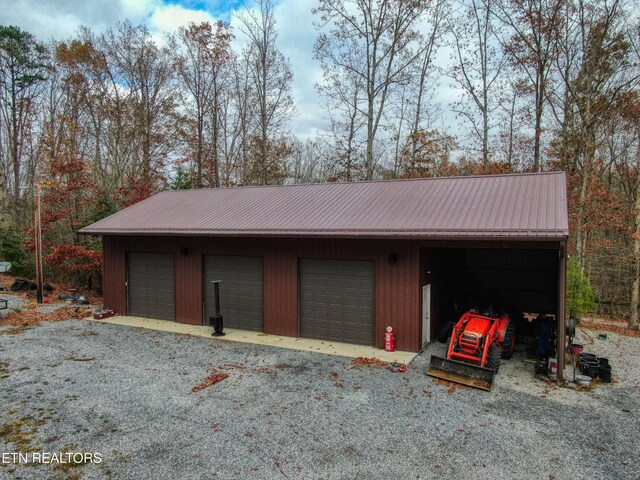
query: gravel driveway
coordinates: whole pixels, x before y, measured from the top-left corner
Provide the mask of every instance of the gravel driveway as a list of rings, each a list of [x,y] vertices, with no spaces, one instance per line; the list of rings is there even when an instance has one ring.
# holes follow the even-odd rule
[[[17,333],[1,334],[9,329],[0,327],[0,453],[32,450],[50,452],[100,452],[103,462],[66,468],[44,465],[0,465],[0,478],[127,478],[136,479],[259,478],[352,479],[431,478],[491,479],[538,478],[638,479],[640,470],[640,426],[638,385],[621,382],[589,392],[576,392],[547,385],[523,388],[524,382],[510,380],[509,368],[500,372],[494,392],[486,392],[438,384],[424,374],[429,355],[420,355],[403,374],[369,366],[355,366],[350,359],[254,345],[225,342],[81,320],[46,324]],[[229,377],[194,394],[191,390],[214,370]]]

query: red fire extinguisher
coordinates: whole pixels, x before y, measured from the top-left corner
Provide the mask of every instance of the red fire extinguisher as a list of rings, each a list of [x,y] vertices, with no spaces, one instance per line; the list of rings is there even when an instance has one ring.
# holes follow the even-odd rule
[[[384,347],[385,351],[391,352],[395,351],[395,332],[393,332],[392,327],[388,326],[385,333],[384,338]]]

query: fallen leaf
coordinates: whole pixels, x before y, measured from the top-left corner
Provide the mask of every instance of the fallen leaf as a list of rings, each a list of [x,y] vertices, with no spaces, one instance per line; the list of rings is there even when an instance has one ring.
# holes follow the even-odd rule
[[[595,330],[606,331],[617,333],[622,335],[634,337],[640,337],[640,330],[632,330],[624,326],[613,325],[605,323],[585,321],[584,319],[579,322],[579,327],[591,330]]]
[[[378,368],[387,368],[387,363],[375,358],[358,357],[352,360],[352,364],[359,368],[363,366],[370,366]]]
[[[229,374],[219,373],[215,370],[217,369],[213,369],[209,376],[207,376],[203,382],[199,384],[192,388],[192,393],[195,393],[201,390],[217,383],[229,377]]]

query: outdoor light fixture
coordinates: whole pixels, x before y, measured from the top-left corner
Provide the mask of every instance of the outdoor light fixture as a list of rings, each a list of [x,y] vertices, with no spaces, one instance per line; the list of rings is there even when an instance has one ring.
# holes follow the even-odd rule
[[[392,253],[390,254],[389,255],[389,264],[394,264],[396,263],[398,259],[397,260],[397,255],[396,253]]]
[[[181,248],[180,253],[184,256],[188,255],[190,251],[189,248]]]

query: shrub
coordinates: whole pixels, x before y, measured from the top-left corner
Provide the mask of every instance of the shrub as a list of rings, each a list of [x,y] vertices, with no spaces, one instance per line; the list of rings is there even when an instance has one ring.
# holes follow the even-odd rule
[[[591,284],[587,276],[583,273],[577,260],[573,258],[568,259],[567,276],[567,306],[569,317],[578,319],[587,314],[595,311],[596,307],[596,293]]]
[[[92,282],[96,282],[99,289],[101,285],[101,278],[102,256],[101,252],[80,246],[63,244],[65,245],[55,245],[44,258],[44,262],[53,270],[57,279],[64,279],[72,282],[78,286],[87,285],[91,276]]]
[[[13,264],[9,273],[16,276],[22,276],[30,278],[34,276],[35,267],[33,257],[25,248],[24,243],[25,239],[24,236],[11,226],[0,227],[0,261],[6,261]]]

